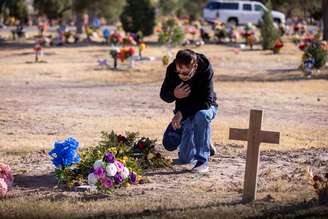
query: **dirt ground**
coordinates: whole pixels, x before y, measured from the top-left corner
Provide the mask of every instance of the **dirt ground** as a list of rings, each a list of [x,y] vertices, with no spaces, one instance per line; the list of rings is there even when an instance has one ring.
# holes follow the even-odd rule
[[[114,130],[119,133],[127,131],[137,131],[142,135],[157,139],[160,150],[162,134],[172,116],[173,105],[164,103],[159,97],[160,84],[165,74],[165,68],[160,61],[165,49],[155,45],[147,47],[144,55],[154,57],[153,61],[137,62],[134,69],[128,69],[126,64],[119,66],[120,70],[104,69],[98,66],[97,59],[109,57],[108,48],[99,45],[45,49],[43,58],[47,63],[30,63],[34,58],[31,48],[3,47],[0,52],[0,161],[11,165],[16,175],[15,186],[7,199],[0,201],[0,217],[46,217],[50,218],[67,217],[123,217],[180,217],[184,218],[197,217],[201,218],[214,217],[268,217],[279,215],[328,216],[328,208],[316,206],[313,193],[304,176],[305,166],[311,166],[317,171],[328,171],[328,67],[316,73],[311,80],[305,79],[298,69],[301,59],[301,54],[295,46],[287,44],[280,55],[272,55],[271,51],[247,50],[235,54],[233,47],[228,45],[208,45],[193,49],[207,55],[211,60],[215,73],[215,89],[218,95],[219,112],[213,123],[213,141],[219,153],[210,160],[210,174],[202,175],[189,173],[190,166],[175,165],[172,169],[149,171],[145,174],[149,182],[145,184],[117,190],[112,196],[66,191],[57,188],[52,165],[46,153],[52,146],[54,141],[73,136],[79,140],[82,148],[91,146],[98,141],[102,130]],[[281,137],[279,145],[262,144],[258,186],[258,201],[244,205],[241,200],[244,172],[246,143],[228,140],[228,131],[230,127],[247,128],[250,109],[264,109],[263,130],[280,131]],[[178,154],[164,152],[168,157],[175,159]]]

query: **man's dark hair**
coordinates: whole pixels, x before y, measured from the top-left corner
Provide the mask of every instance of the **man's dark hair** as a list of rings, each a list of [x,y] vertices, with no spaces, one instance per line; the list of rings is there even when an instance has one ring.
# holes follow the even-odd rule
[[[189,49],[182,49],[184,50],[179,50],[176,56],[175,63],[178,65],[187,65],[187,66],[193,63],[197,60],[197,56],[195,52]]]

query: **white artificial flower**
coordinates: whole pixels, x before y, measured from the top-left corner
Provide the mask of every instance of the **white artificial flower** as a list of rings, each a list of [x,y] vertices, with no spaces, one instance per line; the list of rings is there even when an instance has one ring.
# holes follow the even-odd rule
[[[88,176],[88,184],[91,185],[96,185],[96,184],[98,180],[96,176],[92,173],[91,172]]]
[[[108,176],[115,176],[117,172],[117,168],[115,164],[113,163],[109,164],[106,168],[106,171]]]
[[[104,164],[102,160],[98,160],[96,161],[95,162],[93,166],[95,170],[96,169],[100,167],[104,167]]]
[[[129,171],[127,167],[124,167],[123,172],[121,173],[124,179],[128,178],[129,176]]]

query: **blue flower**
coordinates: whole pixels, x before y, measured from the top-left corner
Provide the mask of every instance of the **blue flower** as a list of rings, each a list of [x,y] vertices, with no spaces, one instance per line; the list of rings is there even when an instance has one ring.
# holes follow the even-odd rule
[[[68,138],[63,142],[55,142],[54,147],[48,154],[53,158],[52,161],[53,164],[56,168],[60,168],[69,166],[80,161],[80,157],[78,153],[77,154],[77,149],[79,145],[79,142],[73,138]]]

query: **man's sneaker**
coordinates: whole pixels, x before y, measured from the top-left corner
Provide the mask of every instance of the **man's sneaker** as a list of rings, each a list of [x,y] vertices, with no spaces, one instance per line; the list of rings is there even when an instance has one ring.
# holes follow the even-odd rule
[[[216,149],[214,145],[210,144],[210,156],[213,156],[217,153]]]
[[[208,163],[203,163],[198,161],[194,167],[192,168],[191,172],[196,173],[206,173],[210,170],[209,169]]]

